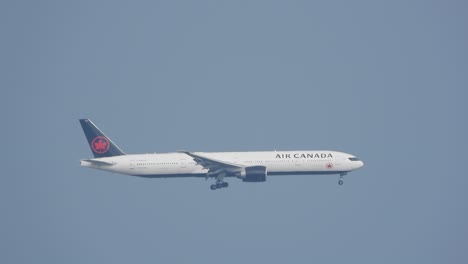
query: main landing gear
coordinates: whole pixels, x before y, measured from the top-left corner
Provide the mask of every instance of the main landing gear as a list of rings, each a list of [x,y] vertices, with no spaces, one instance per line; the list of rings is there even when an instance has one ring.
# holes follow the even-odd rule
[[[226,173],[224,172],[222,172],[218,174],[216,178],[216,183],[210,186],[210,189],[213,190],[224,188],[227,188],[229,184],[226,182],[224,182],[224,178],[226,175]]]
[[[343,185],[344,181],[343,183],[343,176],[347,174],[345,173],[341,173],[340,176],[340,178],[338,182],[339,185]]]
[[[217,182],[209,187],[211,188],[209,189],[214,190],[224,188],[226,188],[230,185],[226,182]]]

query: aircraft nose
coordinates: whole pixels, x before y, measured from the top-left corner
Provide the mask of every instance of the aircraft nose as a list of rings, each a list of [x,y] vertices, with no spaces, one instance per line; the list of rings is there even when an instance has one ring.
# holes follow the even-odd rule
[[[364,166],[364,162],[363,161],[359,161],[358,169],[359,168],[360,168]]]

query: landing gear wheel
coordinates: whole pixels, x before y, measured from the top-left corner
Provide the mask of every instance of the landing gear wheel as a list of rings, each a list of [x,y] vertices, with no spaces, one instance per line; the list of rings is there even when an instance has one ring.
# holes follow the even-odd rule
[[[223,182],[222,185],[223,188],[227,188],[229,186],[228,182]]]
[[[338,183],[339,185],[343,185],[344,181],[343,183],[343,180],[339,180]]]
[[[215,183],[217,184],[215,185],[217,189],[223,188],[223,183],[221,182],[217,182],[219,183]]]
[[[218,187],[214,184],[210,186],[211,191],[212,190],[216,190],[217,188]]]

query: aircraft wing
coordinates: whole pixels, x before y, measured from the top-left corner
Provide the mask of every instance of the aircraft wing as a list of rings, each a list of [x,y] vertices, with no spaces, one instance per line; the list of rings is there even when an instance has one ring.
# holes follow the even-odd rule
[[[193,158],[193,159],[196,163],[213,172],[222,171],[237,171],[244,166],[236,164],[235,164],[210,158],[200,155],[189,152],[182,152]]]

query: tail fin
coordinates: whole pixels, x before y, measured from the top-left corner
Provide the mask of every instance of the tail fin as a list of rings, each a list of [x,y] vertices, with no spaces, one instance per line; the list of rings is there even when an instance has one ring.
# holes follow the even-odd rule
[[[81,119],[79,120],[86,137],[95,158],[108,157],[114,156],[125,155],[125,153],[115,144],[100,130],[94,124],[91,120],[87,119]]]

